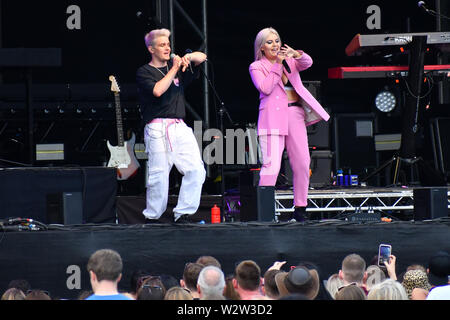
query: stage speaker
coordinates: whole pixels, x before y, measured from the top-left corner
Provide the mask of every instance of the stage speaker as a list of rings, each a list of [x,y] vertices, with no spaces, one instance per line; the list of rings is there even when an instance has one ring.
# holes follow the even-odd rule
[[[310,180],[310,187],[323,187],[331,185],[331,175],[332,167],[333,153],[329,150],[315,150],[317,151],[312,151],[311,156],[311,170],[312,174]]]
[[[334,121],[334,140],[335,162],[335,169],[347,169],[351,169],[351,173],[362,176],[369,172],[377,167],[374,133],[374,128],[375,116],[370,113],[366,114],[340,114],[335,116]]]
[[[240,176],[240,200],[241,204],[239,220],[242,222],[249,222],[253,221],[264,222],[273,222],[275,219],[275,187],[258,187],[259,171],[243,171]]]
[[[330,150],[315,150],[311,152],[311,164],[310,168],[312,174],[310,178],[310,187],[316,188],[317,187],[324,187],[330,185],[331,179],[332,162],[334,155]],[[283,158],[280,173],[277,183],[277,187],[293,186],[293,173],[291,168],[287,151],[284,151]]]
[[[426,188],[418,188],[414,189],[413,193],[414,199],[414,221],[430,220],[448,216],[448,191],[447,187],[428,187]]]
[[[64,192],[66,193],[48,194],[47,197],[47,223],[50,224],[77,225],[83,224],[83,203],[82,196],[81,192]]]

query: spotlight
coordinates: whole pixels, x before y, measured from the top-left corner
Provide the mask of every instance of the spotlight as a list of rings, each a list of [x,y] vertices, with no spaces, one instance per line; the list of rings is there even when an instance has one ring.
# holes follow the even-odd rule
[[[377,95],[375,102],[375,104],[378,110],[385,113],[388,113],[394,110],[396,106],[397,102],[396,98],[394,94],[388,91],[383,91]]]

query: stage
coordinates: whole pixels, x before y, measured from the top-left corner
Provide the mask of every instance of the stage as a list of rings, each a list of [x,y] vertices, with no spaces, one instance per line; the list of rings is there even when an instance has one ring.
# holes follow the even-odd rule
[[[168,212],[163,216],[160,224],[145,225],[141,212],[145,204],[145,196],[120,197],[117,193],[114,170],[103,168],[34,168],[29,169],[4,169],[0,171],[2,192],[2,232],[0,239],[2,273],[0,277],[0,289],[5,290],[10,280],[27,279],[33,287],[49,291],[54,297],[74,299],[84,290],[90,289],[86,265],[90,255],[98,249],[109,248],[119,251],[124,261],[124,274],[120,286],[122,290],[128,290],[131,275],[134,271],[142,269],[154,274],[165,274],[180,278],[186,262],[195,261],[200,255],[212,255],[219,259],[226,274],[232,273],[236,262],[248,259],[256,261],[264,272],[275,261],[287,261],[286,269],[302,261],[310,261],[319,266],[323,280],[338,271],[342,260],[349,253],[357,253],[364,257],[368,263],[376,255],[379,243],[390,243],[397,258],[397,270],[400,274],[409,264],[418,263],[426,265],[428,257],[438,250],[450,250],[450,219],[446,217],[421,221],[411,221],[412,189],[357,189],[333,188],[310,191],[310,206],[308,210],[314,219],[303,224],[283,221],[285,213],[292,209],[290,204],[292,193],[288,190],[277,190],[276,195],[276,216],[273,223],[250,222],[246,223],[237,221],[213,225],[209,223],[210,207],[221,202],[221,195],[203,195],[199,212],[194,216],[196,223],[179,225],[171,222],[171,210],[177,199],[176,195],[170,196]],[[76,213],[49,201],[48,194],[66,194],[79,191],[83,196],[81,205],[84,224],[74,225],[56,224],[46,220],[59,212],[63,220]],[[391,222],[369,219],[354,219],[357,214],[363,215],[369,207],[375,211],[383,211],[382,217],[392,217]],[[226,197],[227,205],[239,204],[239,198],[235,195]],[[8,223],[8,218],[35,218],[34,224],[23,220]],[[375,206],[371,201],[382,201],[386,207]]]

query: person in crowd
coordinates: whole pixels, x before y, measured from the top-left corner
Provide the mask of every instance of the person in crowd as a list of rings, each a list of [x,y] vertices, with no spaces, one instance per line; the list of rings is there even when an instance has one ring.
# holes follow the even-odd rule
[[[89,274],[91,286],[94,294],[87,298],[86,300],[133,300],[130,298],[118,292],[118,284],[122,277],[123,263],[120,254],[113,250],[107,249],[99,250],[92,254],[88,261],[87,268]]]
[[[287,272],[281,272],[275,275],[275,279],[280,296],[282,297],[294,294],[300,294],[304,296],[309,300],[315,300],[319,292],[320,287],[320,283],[319,276],[317,270],[313,269],[309,269],[304,266],[298,266]]]
[[[132,273],[130,280],[130,288],[128,293],[135,301],[137,298],[137,293],[138,289],[142,286],[143,282],[149,277],[149,272],[148,272],[144,270],[137,270]]]
[[[335,299],[335,295],[338,291],[338,289],[344,286],[344,283],[342,279],[340,278],[338,273],[335,273],[331,275],[326,282],[326,289],[329,293],[332,298]]]
[[[367,300],[408,300],[408,296],[406,291],[402,284],[395,280],[389,278],[382,282],[373,286],[367,296]]]
[[[432,256],[429,260],[428,267],[428,275],[430,282],[433,287],[430,291],[425,300],[450,300],[450,256],[447,252],[443,251],[439,251]]]
[[[367,267],[366,271],[367,277],[364,284],[368,291],[375,285],[385,280],[386,279],[386,275],[382,269],[377,265],[371,265]]]
[[[214,266],[208,266],[203,268],[198,277],[197,290],[199,294],[201,300],[225,300],[224,294],[225,284],[225,278],[222,270]]]
[[[278,269],[268,269],[264,275],[264,280],[263,285],[264,283],[263,290],[265,296],[271,299],[276,300],[280,298],[280,294],[277,285],[276,286],[275,276],[282,271]]]
[[[263,281],[262,290],[265,296],[271,299],[277,300],[280,296],[277,285],[276,286],[275,275],[280,272],[281,272],[281,268],[288,262],[285,261],[276,261],[265,273],[263,279]]]
[[[167,291],[165,295],[164,300],[193,300],[193,297],[190,290],[180,287],[172,287]]]
[[[234,286],[234,274],[230,274],[225,277],[225,284],[224,297],[228,300],[241,300],[240,296],[236,290],[236,289]]]
[[[45,301],[52,300],[50,294],[47,292],[42,290],[38,290],[34,289],[36,290],[30,290],[28,291],[24,300],[32,300]]]
[[[163,300],[165,296],[167,291],[160,277],[161,276],[148,276],[142,284],[137,293],[137,300]]]
[[[280,171],[283,152],[286,147],[293,173],[294,197],[295,210],[292,218],[298,221],[303,221],[308,218],[306,214],[307,201],[310,177],[310,157],[306,127],[323,120],[328,121],[330,117],[320,104],[304,86],[301,80],[300,72],[312,67],[313,61],[308,54],[300,50],[295,50],[286,44],[283,45],[279,34],[274,28],[265,28],[258,33],[254,44],[255,58],[249,69],[252,81],[260,95],[260,101],[258,123],[258,133],[261,151],[263,156],[263,164],[261,169],[259,187],[265,187],[274,188]]]
[[[309,270],[314,270],[317,272],[319,279],[319,291],[317,295],[314,300],[333,300],[333,299],[327,290],[322,280],[322,271],[321,273],[319,266],[314,263],[306,261],[302,261],[296,266],[301,266],[305,267]]]
[[[235,269],[235,277],[233,280],[234,287],[241,298],[241,300],[251,300],[255,299],[264,298],[263,294],[261,292],[261,269],[255,261],[249,260],[240,262]]]
[[[186,116],[186,104],[184,95],[186,88],[198,75],[198,66],[206,61],[207,57],[204,53],[198,52],[189,53],[182,57],[175,55],[171,57],[170,31],[166,29],[158,29],[152,31],[145,36],[146,46],[151,55],[151,61],[138,69],[136,76],[143,121],[145,126],[144,133],[146,149],[148,156],[148,167],[146,208],[143,213],[149,223],[155,223],[167,210],[170,171],[174,165],[183,177],[177,205],[174,209],[174,221],[180,223],[190,223],[189,217],[197,212],[200,202],[203,185],[206,177],[206,172],[197,141],[191,128],[183,121]]]
[[[338,289],[338,291],[335,295],[335,300],[366,300],[367,298],[366,294],[365,293],[360,287],[355,284],[351,284],[351,285],[344,286]]]
[[[26,296],[25,296],[24,292],[19,289],[15,288],[11,288],[7,290],[6,290],[3,295],[2,294],[1,300],[25,300]]]
[[[15,279],[17,280],[12,280],[8,285],[8,289],[13,288],[19,289],[20,290],[24,293],[25,293],[32,289],[31,285],[30,284],[27,280],[23,279]]]
[[[360,255],[356,254],[350,254],[345,257],[342,262],[341,269],[339,272],[339,277],[343,280],[344,286],[356,283],[367,295],[368,291],[364,283],[367,277],[366,268],[366,263],[364,259]]]
[[[204,266],[214,266],[220,269],[222,269],[221,263],[220,263],[218,259],[212,256],[204,255],[206,256],[201,256],[197,259],[196,263],[200,264]]]
[[[427,274],[423,271],[419,269],[414,269],[406,272],[403,277],[402,284],[406,291],[410,300],[417,300],[415,299],[423,300],[418,295],[418,290],[416,293],[413,297],[413,292],[415,289],[419,289],[423,290],[425,297],[431,289],[431,286],[429,282]]]
[[[200,299],[199,294],[197,291],[197,284],[199,275],[204,266],[198,263],[187,263],[185,266],[183,274],[183,279],[180,280],[180,286],[183,288],[188,289],[191,293],[192,297],[195,299]]]

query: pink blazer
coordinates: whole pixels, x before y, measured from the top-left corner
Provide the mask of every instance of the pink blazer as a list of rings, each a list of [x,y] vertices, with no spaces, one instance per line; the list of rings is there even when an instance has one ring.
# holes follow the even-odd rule
[[[288,135],[288,99],[284,87],[282,76],[284,67],[277,63],[273,64],[264,56],[261,60],[256,61],[250,65],[250,73],[253,83],[260,93],[260,101],[258,125],[258,135],[264,135],[271,134]],[[306,102],[305,121],[306,127],[323,120],[327,121],[331,118],[321,105],[303,85],[299,72],[307,69],[311,67],[313,63],[312,58],[307,54],[300,51],[303,55],[298,59],[291,58],[286,60],[291,70],[291,73],[285,72],[290,82],[299,96]]]

